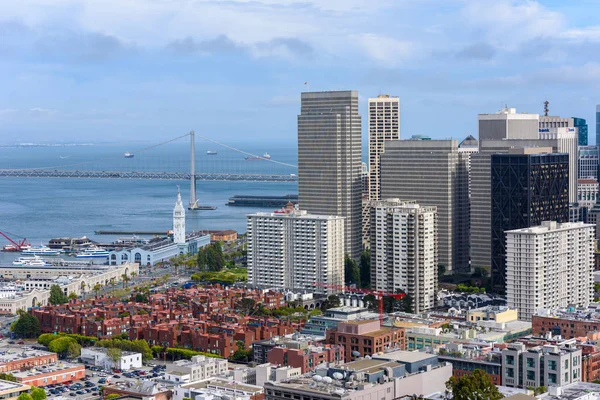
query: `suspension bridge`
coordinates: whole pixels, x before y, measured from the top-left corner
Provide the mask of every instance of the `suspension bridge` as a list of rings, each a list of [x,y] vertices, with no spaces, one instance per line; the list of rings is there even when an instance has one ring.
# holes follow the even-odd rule
[[[213,144],[230,155],[229,158],[216,158],[217,151],[207,151],[207,155],[201,163],[201,167],[206,169],[202,172],[198,172],[196,167],[195,132],[190,133],[147,147],[120,156],[120,161],[113,155],[95,159],[68,163],[68,156],[61,156],[60,160],[67,160],[63,164],[57,165],[27,168],[0,168],[0,177],[13,178],[75,178],[149,180],[166,180],[189,181],[190,185],[190,198],[189,209],[195,209],[199,208],[196,196],[196,181],[282,182],[297,182],[297,166],[292,164],[273,159],[266,153],[261,156],[235,148],[206,137],[197,135],[202,139]],[[183,165],[186,156],[174,153],[174,157],[179,161],[178,166],[166,165],[153,159],[153,167],[158,166],[169,170],[148,170],[148,166],[136,162],[145,154],[156,148],[184,138],[189,138],[189,163],[187,169]],[[289,170],[293,173],[284,173]],[[235,158],[230,157],[235,154]]]

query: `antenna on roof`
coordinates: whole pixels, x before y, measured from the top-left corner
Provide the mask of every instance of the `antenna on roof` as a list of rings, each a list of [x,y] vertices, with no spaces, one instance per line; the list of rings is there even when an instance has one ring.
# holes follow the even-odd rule
[[[548,116],[549,110],[549,101],[547,100],[543,102],[544,106],[544,116]]]

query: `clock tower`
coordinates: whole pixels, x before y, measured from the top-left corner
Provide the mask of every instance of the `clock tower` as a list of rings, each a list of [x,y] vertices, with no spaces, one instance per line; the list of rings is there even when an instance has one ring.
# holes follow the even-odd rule
[[[182,201],[180,192],[178,191],[176,204],[173,211],[173,231],[174,243],[179,244],[185,244],[185,210]]]

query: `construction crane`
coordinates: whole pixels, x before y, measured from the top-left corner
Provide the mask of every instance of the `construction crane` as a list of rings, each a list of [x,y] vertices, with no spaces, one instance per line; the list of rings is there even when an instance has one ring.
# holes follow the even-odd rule
[[[341,285],[336,285],[324,284],[319,282],[315,282],[314,285],[318,287],[321,287],[329,289],[334,289],[338,291],[351,293],[358,293],[368,295],[373,295],[378,302],[378,309],[379,315],[380,325],[383,325],[384,321],[384,310],[383,297],[391,297],[398,301],[406,296],[404,293],[388,293],[383,291],[357,288]]]
[[[5,245],[3,249],[5,251],[20,251],[24,248],[29,246],[27,239],[23,238],[24,239],[19,242],[17,242],[13,240],[6,234],[0,231],[0,235],[7,239],[11,244],[9,245]]]

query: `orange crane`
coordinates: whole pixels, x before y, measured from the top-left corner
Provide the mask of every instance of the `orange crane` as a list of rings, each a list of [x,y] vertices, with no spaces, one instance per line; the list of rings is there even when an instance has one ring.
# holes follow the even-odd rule
[[[323,284],[315,281],[314,286],[337,290],[346,293],[346,292],[353,293],[370,294],[374,296],[378,302],[378,308],[380,323],[382,326],[384,321],[383,312],[384,307],[383,302],[383,297],[392,297],[396,300],[399,300],[407,296],[403,293],[389,293],[382,291],[366,289],[349,287],[350,286]]]
[[[29,244],[25,238],[21,241],[17,242],[13,240],[6,234],[0,231],[0,235],[7,239],[11,244],[12,245],[5,245],[3,249],[5,251],[21,251],[23,247],[29,246]]]

